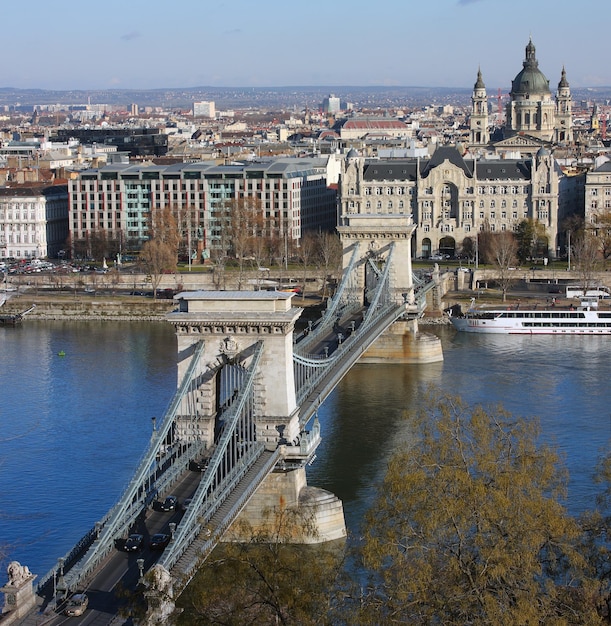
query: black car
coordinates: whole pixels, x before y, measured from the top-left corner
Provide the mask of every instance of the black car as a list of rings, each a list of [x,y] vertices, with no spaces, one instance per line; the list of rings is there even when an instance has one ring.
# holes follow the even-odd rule
[[[169,534],[163,533],[158,533],[153,535],[150,541],[149,546],[151,550],[163,550],[169,543],[171,538]]]
[[[191,461],[189,466],[192,471],[197,471],[202,472],[206,470],[208,466],[208,459],[204,459],[199,461],[193,460]]]
[[[176,510],[178,502],[177,496],[167,496],[164,501],[160,505],[160,510],[167,512]]]
[[[125,552],[138,552],[143,548],[144,538],[143,534],[131,534],[125,542],[124,547]]]

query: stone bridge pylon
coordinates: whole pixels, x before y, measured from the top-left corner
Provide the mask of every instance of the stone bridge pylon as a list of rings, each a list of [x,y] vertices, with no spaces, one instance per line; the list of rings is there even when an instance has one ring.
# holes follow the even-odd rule
[[[236,445],[239,449],[242,437],[262,443],[269,452],[281,449],[282,460],[252,496],[241,515],[254,528],[264,526],[271,510],[281,506],[291,507],[306,506],[315,519],[316,536],[302,536],[303,543],[325,541],[346,537],[346,531],[341,501],[328,492],[307,486],[305,467],[313,458],[320,439],[317,421],[307,433],[300,422],[296,395],[293,358],[294,328],[302,310],[290,304],[294,294],[281,292],[196,291],[178,294],[179,310],[167,316],[176,329],[178,357],[178,386],[190,364],[196,345],[203,341],[204,345],[195,376],[197,384],[185,398],[176,423],[176,435],[183,441],[199,440],[211,451],[223,425],[219,417],[233,402],[240,390],[244,371],[248,366],[257,346],[262,345],[254,382],[251,432],[235,433]],[[233,539],[238,525],[234,524]]]
[[[411,212],[403,207],[408,206],[407,200],[398,202],[389,199],[391,195],[382,193],[392,189],[375,186],[376,195],[363,195],[366,190],[373,190],[367,183],[364,159],[360,158],[355,150],[351,150],[342,162],[341,183],[341,200],[338,230],[342,244],[344,273],[350,275],[349,286],[345,288],[345,298],[363,306],[369,305],[368,296],[383,268],[387,265],[389,286],[387,290],[388,296],[396,303],[406,302],[415,311],[417,299],[412,268],[412,239],[416,229]],[[443,361],[443,356],[440,341],[432,335],[418,332],[418,315],[411,314],[409,319],[398,319],[361,358],[362,363],[394,362],[399,363],[417,363]]]

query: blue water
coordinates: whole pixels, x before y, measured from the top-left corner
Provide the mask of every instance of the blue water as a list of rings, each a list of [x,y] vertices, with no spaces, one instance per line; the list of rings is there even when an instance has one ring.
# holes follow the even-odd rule
[[[0,520],[0,545],[8,548],[0,563],[0,582],[8,560],[18,560],[41,577],[111,508],[125,486],[150,440],[152,416],[161,418],[176,388],[176,343],[172,326],[166,323],[52,322],[26,321],[21,328],[0,328],[0,494],[4,504]],[[329,489],[343,500],[349,532],[358,533],[359,523],[384,470],[389,453],[405,441],[404,410],[419,403],[425,387],[432,384],[461,395],[470,403],[500,403],[519,416],[539,416],[545,439],[556,443],[572,475],[567,506],[576,513],[593,506],[596,492],[591,476],[599,455],[610,448],[611,414],[607,399],[607,383],[611,378],[611,360],[607,357],[609,340],[603,337],[513,337],[458,334],[449,329],[440,329],[445,359],[443,363],[416,366],[394,365],[356,365],[319,411],[323,440],[314,463],[308,470],[309,483]]]
[[[172,328],[161,324],[97,323],[40,323],[29,321],[19,328],[0,328],[0,492],[3,504],[0,520],[0,545],[8,544],[8,554],[0,566],[3,574],[7,560],[17,559],[39,575],[44,575],[55,563],[114,503],[144,451],[152,429],[152,416],[162,416],[176,386],[176,348]]]
[[[348,528],[356,533],[365,508],[371,503],[377,481],[381,479],[390,452],[400,446],[408,436],[402,415],[408,407],[418,408],[427,386],[434,385],[473,404],[492,406],[500,404],[513,414],[541,420],[542,439],[556,447],[570,472],[568,497],[565,503],[571,513],[577,514],[594,507],[597,489],[592,480],[597,460],[611,448],[611,409],[608,398],[611,363],[609,356],[609,339],[604,337],[576,337],[477,335],[442,328],[430,331],[441,337],[444,353],[444,363],[420,365],[357,365],[344,380],[319,411],[323,440],[316,463],[309,469],[309,481],[336,493],[343,501]]]

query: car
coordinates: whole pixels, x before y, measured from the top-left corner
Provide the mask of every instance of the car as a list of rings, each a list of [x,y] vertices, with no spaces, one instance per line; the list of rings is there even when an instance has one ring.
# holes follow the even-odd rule
[[[135,533],[129,535],[124,545],[124,551],[129,552],[136,552],[140,551],[143,547],[144,539],[144,535]]]
[[[89,600],[87,595],[83,593],[79,593],[74,595],[70,598],[66,607],[64,611],[65,615],[70,616],[78,616],[82,615],[87,608]]]
[[[170,535],[166,533],[157,533],[152,536],[150,541],[149,546],[151,550],[163,550],[169,543],[171,539]]]
[[[202,472],[206,470],[208,466],[208,461],[207,459],[203,459],[199,461],[193,460],[190,462],[189,467],[192,471],[197,471]]]
[[[160,510],[167,512],[176,510],[178,504],[178,500],[176,496],[167,496],[164,501],[160,503]]]

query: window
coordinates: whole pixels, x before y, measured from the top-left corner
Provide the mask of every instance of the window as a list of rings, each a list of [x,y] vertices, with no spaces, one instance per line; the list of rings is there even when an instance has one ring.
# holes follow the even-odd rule
[[[491,211],[490,216],[491,219],[495,219],[496,218],[496,214],[495,211]]]

